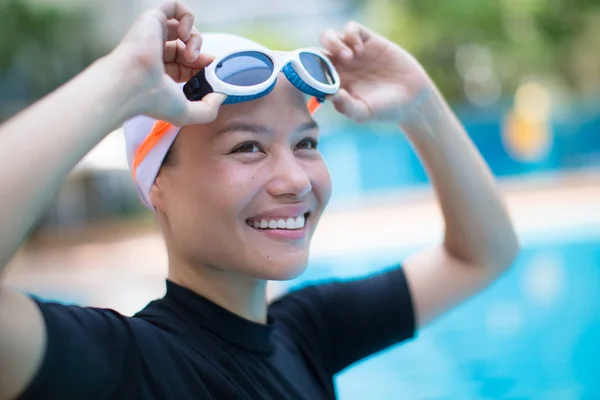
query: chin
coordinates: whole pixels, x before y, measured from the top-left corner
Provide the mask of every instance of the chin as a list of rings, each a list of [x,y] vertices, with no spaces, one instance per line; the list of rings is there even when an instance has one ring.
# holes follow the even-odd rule
[[[277,257],[277,259],[272,259],[268,265],[264,264],[257,269],[257,277],[264,280],[281,281],[291,280],[301,275],[306,270],[308,263],[308,257],[291,257],[288,255],[282,255],[282,257]]]

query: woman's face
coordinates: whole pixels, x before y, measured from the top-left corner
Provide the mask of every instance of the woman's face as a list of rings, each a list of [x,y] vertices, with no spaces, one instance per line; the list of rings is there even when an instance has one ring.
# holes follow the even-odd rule
[[[285,79],[278,79],[277,85],[270,94],[260,99],[235,105],[222,106],[217,119],[212,124],[191,126],[182,129],[177,139],[174,165],[162,169],[151,191],[151,198],[156,208],[166,239],[170,257],[175,257],[184,263],[221,270],[238,272],[258,279],[281,280],[293,278],[303,272],[308,262],[310,240],[331,194],[331,180],[324,161],[316,147],[319,137],[318,129],[307,110],[303,95]]]

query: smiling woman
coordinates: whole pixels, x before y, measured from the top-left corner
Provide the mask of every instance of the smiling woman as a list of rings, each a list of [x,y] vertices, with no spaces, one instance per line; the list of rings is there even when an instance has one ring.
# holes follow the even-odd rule
[[[303,94],[285,80],[279,80],[270,95],[248,102],[222,107],[216,120],[210,123],[183,127],[175,140],[178,162],[175,166],[159,171],[149,191],[148,197],[156,212],[168,247],[182,249],[186,255],[170,254],[170,278],[176,282],[188,281],[200,264],[221,270],[234,267],[253,277],[264,279],[288,279],[300,273],[307,265],[309,240],[331,194],[331,181],[324,162],[316,147],[318,131],[305,105]],[[277,224],[308,216],[302,229],[281,229]],[[255,310],[253,319],[264,319],[264,300],[254,306],[244,301],[249,309]],[[258,230],[249,227],[247,220],[268,222],[268,229]],[[133,122],[126,131],[127,137],[137,136],[139,124]],[[219,287],[218,282],[206,283],[210,287]],[[209,34],[205,38],[205,46],[209,44],[211,38]]]
[[[400,47],[357,23],[350,22],[343,32],[327,31],[322,35],[323,51],[303,49],[288,53],[274,52],[244,38],[222,34],[201,35],[193,26],[193,14],[180,2],[169,2],[142,15],[116,49],[59,90],[0,128],[0,169],[14,173],[0,175],[0,203],[13,212],[0,214],[0,255],[3,265],[14,255],[38,215],[76,163],[111,130],[124,123],[128,159],[142,202],[154,211],[162,230],[168,253],[167,293],[130,318],[111,310],[49,303],[0,286],[0,363],[12,368],[0,370],[0,398],[87,398],[123,398],[316,399],[335,398],[334,375],[356,362],[413,336],[416,330],[495,280],[512,262],[519,248],[513,227],[487,168],[462,127],[420,65]],[[308,263],[310,242],[331,195],[331,178],[318,148],[319,132],[312,115],[314,105],[329,99],[342,114],[356,121],[379,121],[399,125],[419,152],[437,192],[446,227],[443,243],[407,258],[404,264],[373,276],[304,287],[267,305],[266,281],[287,280],[302,274]],[[256,58],[271,69],[255,74]],[[214,72],[235,58],[225,74]],[[317,99],[307,106],[305,94]]]

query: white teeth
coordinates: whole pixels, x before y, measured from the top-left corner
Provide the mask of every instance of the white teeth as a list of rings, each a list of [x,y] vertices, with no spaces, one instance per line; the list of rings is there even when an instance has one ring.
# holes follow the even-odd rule
[[[296,220],[292,218],[288,218],[286,222],[286,228],[289,229],[295,229],[296,227]]]
[[[300,217],[294,218],[290,217],[286,219],[270,220],[264,220],[249,222],[249,225],[257,229],[291,229],[289,230],[298,229],[302,229],[305,224],[305,218],[302,216],[298,216]]]

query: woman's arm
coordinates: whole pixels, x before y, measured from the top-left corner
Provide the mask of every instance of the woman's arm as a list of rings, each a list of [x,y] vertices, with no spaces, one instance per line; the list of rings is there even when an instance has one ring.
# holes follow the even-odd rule
[[[2,209],[0,216],[0,273],[23,241],[49,200],[53,197],[73,166],[99,141],[112,129],[116,128],[124,116],[120,106],[125,101],[126,92],[119,83],[110,79],[117,71],[116,65],[109,58],[98,61],[67,84],[4,124],[0,129],[0,202]],[[0,399],[12,399],[24,389],[41,363],[45,345],[45,326],[42,316],[32,300],[23,295],[0,286],[0,366]]]
[[[358,23],[350,22],[342,32],[326,31],[320,40],[332,57],[341,78],[341,90],[330,98],[338,111],[358,122],[375,121],[399,124],[416,149],[427,170],[442,208],[445,224],[445,238],[442,244],[414,255],[405,260],[404,267],[412,296],[418,326],[422,326],[460,302],[465,300],[491,282],[511,265],[518,252],[519,245],[512,223],[488,168],[461,125],[420,64],[402,48]]]
[[[3,172],[0,176],[0,201],[3,211],[0,215],[0,267],[4,267],[20,245],[46,205],[56,193],[70,171],[80,159],[110,131],[117,128],[126,116],[122,107],[127,98],[126,86],[113,78],[120,75],[118,66],[110,57],[98,61],[71,81],[0,127],[0,168]]]
[[[190,11],[178,1],[165,2],[160,8],[148,11],[139,18],[115,50],[59,89],[12,119],[0,127],[0,201],[3,211],[0,215],[0,272],[20,245],[48,202],[55,194],[75,164],[104,137],[127,119],[139,114],[148,114],[180,124],[209,122],[215,118],[222,99],[221,95],[211,94],[201,102],[188,102],[175,81],[185,81],[211,60],[209,56],[196,54],[201,48],[201,37],[193,26],[193,17]]]
[[[199,54],[202,39],[193,26],[194,17],[188,9],[177,1],[163,2],[161,7],[148,11],[139,18],[116,49],[59,89],[4,124],[0,129],[0,228],[0,273],[23,241],[49,200],[53,197],[74,165],[107,134],[118,127],[127,119],[139,114],[147,114],[176,124],[207,123],[215,119],[224,95],[210,94],[200,102],[189,103],[175,81],[186,81],[211,60],[210,56]],[[15,398],[32,380],[43,359],[46,343],[46,327],[40,311],[32,299],[0,285],[0,386],[0,399]]]
[[[404,267],[413,297],[418,326],[422,326],[488,285],[510,266],[518,253],[519,243],[509,215],[489,169],[462,126],[439,93],[432,87],[430,92],[423,94],[401,127],[416,149],[432,183],[442,211],[445,224],[445,235],[442,245],[418,253],[405,260]]]

